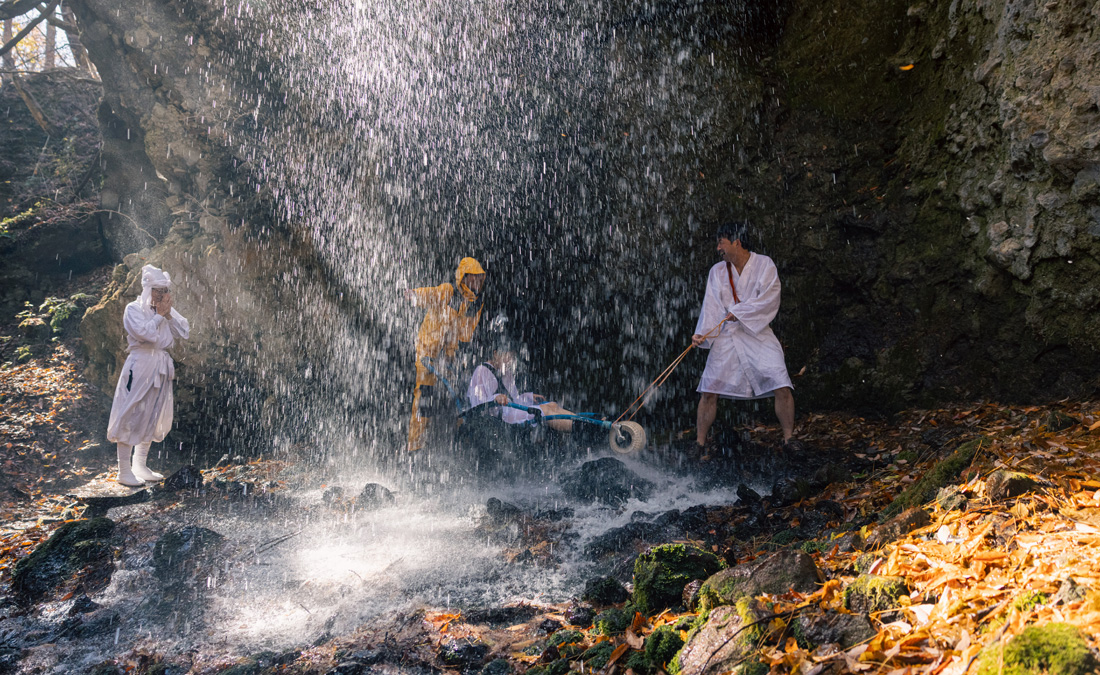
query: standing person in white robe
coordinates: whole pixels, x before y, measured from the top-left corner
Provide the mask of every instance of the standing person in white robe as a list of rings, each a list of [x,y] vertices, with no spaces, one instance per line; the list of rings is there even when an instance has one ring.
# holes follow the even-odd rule
[[[697,415],[697,442],[702,456],[707,457],[709,431],[716,417],[718,397],[747,400],[774,397],[776,414],[782,429],[784,447],[791,446],[794,427],[794,399],[781,345],[769,325],[779,311],[781,286],[775,263],[767,256],[751,251],[750,227],[749,223],[729,223],[718,227],[716,248],[724,260],[710,268],[703,304],[692,341],[694,346],[711,350],[697,390],[701,394]]]
[[[146,464],[151,442],[162,442],[173,422],[173,398],[174,362],[166,350],[173,346],[177,338],[188,339],[190,323],[172,306],[171,281],[169,274],[151,265],[142,267],[142,294],[125,307],[123,321],[127,342],[128,355],[115,391],[107,433],[108,440],[117,443],[119,472],[117,482],[134,487],[163,479],[163,475],[150,470]]]

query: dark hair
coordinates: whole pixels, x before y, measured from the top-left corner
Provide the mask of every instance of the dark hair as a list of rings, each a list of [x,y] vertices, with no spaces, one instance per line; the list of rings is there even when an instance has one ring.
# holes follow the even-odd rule
[[[752,223],[745,221],[731,221],[724,223],[718,227],[716,234],[717,239],[727,238],[730,242],[739,240],[742,247],[748,250],[752,250],[754,246],[754,235]]]

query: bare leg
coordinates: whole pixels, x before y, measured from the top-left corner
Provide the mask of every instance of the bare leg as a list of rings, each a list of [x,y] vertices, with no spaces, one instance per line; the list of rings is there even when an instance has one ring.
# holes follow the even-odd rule
[[[783,435],[783,442],[790,440],[793,435],[795,412],[793,393],[790,387],[785,387],[775,391],[775,411],[780,423]]]
[[[536,406],[546,415],[569,415],[574,414],[554,402],[549,402]],[[547,421],[548,426],[558,431],[567,433],[573,431],[573,420],[563,419],[557,419]]]
[[[701,394],[697,414],[697,443],[700,447],[705,445],[708,437],[709,431],[716,418],[718,394],[705,392]]]

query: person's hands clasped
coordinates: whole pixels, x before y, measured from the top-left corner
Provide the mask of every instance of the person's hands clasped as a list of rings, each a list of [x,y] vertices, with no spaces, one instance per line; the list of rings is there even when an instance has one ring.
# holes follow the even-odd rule
[[[495,397],[495,402],[500,405],[504,405],[508,404],[509,400],[508,396],[504,394],[497,394]]]
[[[166,289],[153,288],[151,294],[152,298],[151,307],[155,312],[165,318],[170,318],[172,307],[172,297],[170,291]]]

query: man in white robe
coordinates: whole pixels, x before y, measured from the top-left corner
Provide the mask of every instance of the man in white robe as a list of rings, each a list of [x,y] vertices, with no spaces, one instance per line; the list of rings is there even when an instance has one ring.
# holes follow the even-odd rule
[[[718,228],[717,249],[724,259],[710,269],[703,303],[693,338],[693,345],[710,351],[697,391],[701,393],[697,416],[697,442],[704,457],[710,429],[716,417],[718,397],[746,400],[774,397],[785,446],[792,440],[794,425],[794,399],[781,345],[769,325],[779,310],[781,286],[776,267],[770,257],[751,251],[748,223],[729,223]]]
[[[162,442],[173,422],[173,395],[174,363],[167,351],[174,345],[176,339],[188,339],[190,323],[172,306],[171,281],[169,274],[151,265],[142,267],[142,295],[125,307],[123,321],[127,342],[127,356],[115,391],[107,433],[108,440],[117,443],[119,473],[117,480],[121,484],[134,487],[163,479],[163,475],[150,470],[146,464],[151,442]]]
[[[467,391],[467,402],[471,409],[493,401],[503,406],[510,402],[526,406],[539,408],[544,415],[573,415],[555,402],[547,401],[543,396],[529,392],[520,393],[515,383],[516,359],[516,352],[507,346],[497,346],[493,351],[491,358],[477,367],[473,372]],[[522,424],[530,422],[535,418],[533,414],[514,408],[502,407],[488,411],[491,416],[501,417],[506,424]],[[560,432],[569,432],[573,430],[573,421],[566,419],[555,419],[546,421],[550,427]]]

